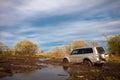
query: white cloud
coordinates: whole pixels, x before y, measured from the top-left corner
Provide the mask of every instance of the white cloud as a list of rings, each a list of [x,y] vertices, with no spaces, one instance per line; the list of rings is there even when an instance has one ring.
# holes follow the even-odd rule
[[[8,44],[8,42],[13,43],[17,42],[21,40],[28,39],[40,44],[41,45],[47,44],[47,43],[52,45],[50,46],[49,47],[49,48],[53,46],[51,43],[56,42],[63,42],[68,43],[72,41],[79,40],[105,40],[105,38],[101,35],[104,33],[105,33],[109,36],[114,35],[113,33],[114,33],[119,34],[120,32],[120,28],[115,26],[119,26],[120,24],[120,20],[111,21],[112,20],[108,21],[78,21],[70,22],[72,23],[67,22],[52,26],[40,27],[42,26],[29,26],[31,25],[27,26],[28,25],[21,27],[18,31],[17,30],[15,34],[13,34],[9,32],[0,32],[0,36],[4,37],[4,39]],[[6,40],[6,38],[9,38],[7,37],[12,37],[12,41]],[[108,33],[112,33],[113,34],[110,34]],[[28,34],[25,33],[27,32]],[[34,33],[31,33],[32,32]]]
[[[106,16],[106,14],[104,13],[110,12],[115,13],[113,14],[119,15],[120,11],[118,9],[120,8],[119,5],[120,1],[118,0],[114,1],[110,0],[111,1],[113,2],[109,3],[109,0],[105,1],[103,0],[96,0],[98,1],[92,0],[61,0],[23,0],[25,1],[21,0],[1,0],[0,3],[0,25],[3,26],[8,25],[6,26],[10,26],[21,24],[21,23],[24,24],[26,20],[32,19],[33,17],[36,18],[47,17],[60,15],[71,14],[80,13],[80,18],[84,18],[92,16]],[[106,5],[106,6],[101,4],[105,3]],[[6,23],[7,21],[7,24]]]
[[[73,0],[75,1],[69,0],[49,0],[51,1],[45,0],[34,0],[28,1],[30,0],[25,0],[23,6],[22,4],[19,8],[18,6],[18,11],[21,11],[19,12],[25,14],[30,15],[35,13],[39,13],[40,15],[43,14],[52,15],[63,14],[73,12],[75,11],[87,9],[87,8],[92,7],[99,3],[101,1],[88,0],[90,1],[86,0],[82,1],[78,0]],[[51,13],[53,14],[50,14]]]
[[[82,21],[70,22],[72,23],[67,22],[53,26],[48,26],[44,27],[38,26],[34,27],[30,26],[23,27],[18,31],[19,39],[28,39],[36,41],[40,43],[41,44],[53,42],[54,42],[58,41],[56,42],[62,41],[60,42],[72,41],[80,39],[85,40],[89,40],[93,39],[91,40],[97,39],[98,41],[98,39],[102,40],[104,39],[102,35],[104,33],[108,34],[108,36],[112,34],[110,33],[114,33],[119,34],[120,28],[115,26],[117,26],[120,25],[120,20],[115,20],[117,21]],[[24,32],[28,32],[30,34],[25,34]],[[22,36],[23,35],[25,36]]]
[[[2,31],[0,33],[1,38],[6,38],[13,37],[15,36],[11,33]]]

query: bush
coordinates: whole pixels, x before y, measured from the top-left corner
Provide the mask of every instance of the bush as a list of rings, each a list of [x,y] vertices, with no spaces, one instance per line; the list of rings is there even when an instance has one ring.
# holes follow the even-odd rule
[[[119,35],[115,35],[115,36],[109,38],[107,41],[108,48],[111,53],[115,55],[120,55],[120,33]]]
[[[14,47],[15,53],[16,55],[16,53],[24,55],[33,55],[38,49],[38,45],[35,43],[31,41],[27,40],[25,40],[18,42]]]
[[[64,46],[65,50],[65,53],[68,54],[74,49],[84,47],[88,47],[89,46],[86,41],[82,40],[78,41],[75,41],[68,45],[66,45]]]
[[[9,49],[7,45],[6,45],[2,42],[0,42],[0,54],[5,55],[9,53]]]

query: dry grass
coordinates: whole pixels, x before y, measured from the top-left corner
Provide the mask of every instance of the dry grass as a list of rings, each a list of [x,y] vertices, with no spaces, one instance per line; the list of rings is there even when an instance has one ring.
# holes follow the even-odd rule
[[[46,53],[37,53],[36,56],[46,58],[62,58],[66,55],[68,54],[62,53],[58,54],[56,53],[48,52]]]
[[[109,62],[113,62],[120,63],[120,56],[116,55],[110,55],[109,60]]]

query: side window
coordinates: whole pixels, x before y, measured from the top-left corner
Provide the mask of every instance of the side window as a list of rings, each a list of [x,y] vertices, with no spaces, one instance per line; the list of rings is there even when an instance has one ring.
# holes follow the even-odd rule
[[[71,54],[72,55],[77,55],[79,51],[78,49],[74,50],[73,50]]]
[[[77,49],[72,51],[71,55],[84,54],[93,53],[93,49],[91,48],[87,48],[83,49]]]
[[[91,48],[85,48],[87,49],[83,49],[83,54],[92,53],[93,53],[93,49]]]
[[[100,53],[105,53],[105,49],[104,51],[103,47],[96,47],[96,48],[98,52],[98,53],[102,54]]]
[[[82,54],[83,52],[82,48],[81,50],[80,48],[78,54]]]

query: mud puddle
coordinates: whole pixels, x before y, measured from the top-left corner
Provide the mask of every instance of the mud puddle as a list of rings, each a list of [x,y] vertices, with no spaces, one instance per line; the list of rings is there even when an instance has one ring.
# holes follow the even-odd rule
[[[15,73],[11,76],[5,76],[7,77],[0,78],[0,80],[110,80],[108,79],[113,80],[119,80],[119,73],[116,75],[113,71],[112,73],[109,67],[105,68],[107,67],[88,67],[77,64],[69,65],[58,65],[48,64],[42,63],[42,65],[48,66],[41,69],[38,69],[34,71],[21,73]]]
[[[42,69],[27,73],[18,73],[11,75],[13,76],[9,76],[2,78],[0,78],[0,80],[66,80],[68,77],[68,73],[64,71],[63,66],[57,66],[48,64],[47,67],[43,68]],[[46,65],[45,63],[44,65]]]
[[[17,60],[15,59],[14,60],[14,61],[12,61],[9,60],[9,65],[12,64],[10,70],[10,72],[8,71],[6,76],[0,78],[0,80],[119,80],[120,78],[120,64],[116,63],[108,63],[104,65],[101,67],[98,66],[88,67],[84,65],[80,64],[63,64],[61,59],[37,59],[39,60],[29,59],[28,61],[22,60],[22,62],[20,58],[20,62],[18,59],[17,62],[19,61],[19,66],[16,62],[13,62],[15,61]],[[6,63],[1,63],[1,68],[4,67],[6,66],[4,65],[8,65],[7,61]],[[7,66],[6,68],[8,68]],[[3,72],[2,74],[4,74]]]

